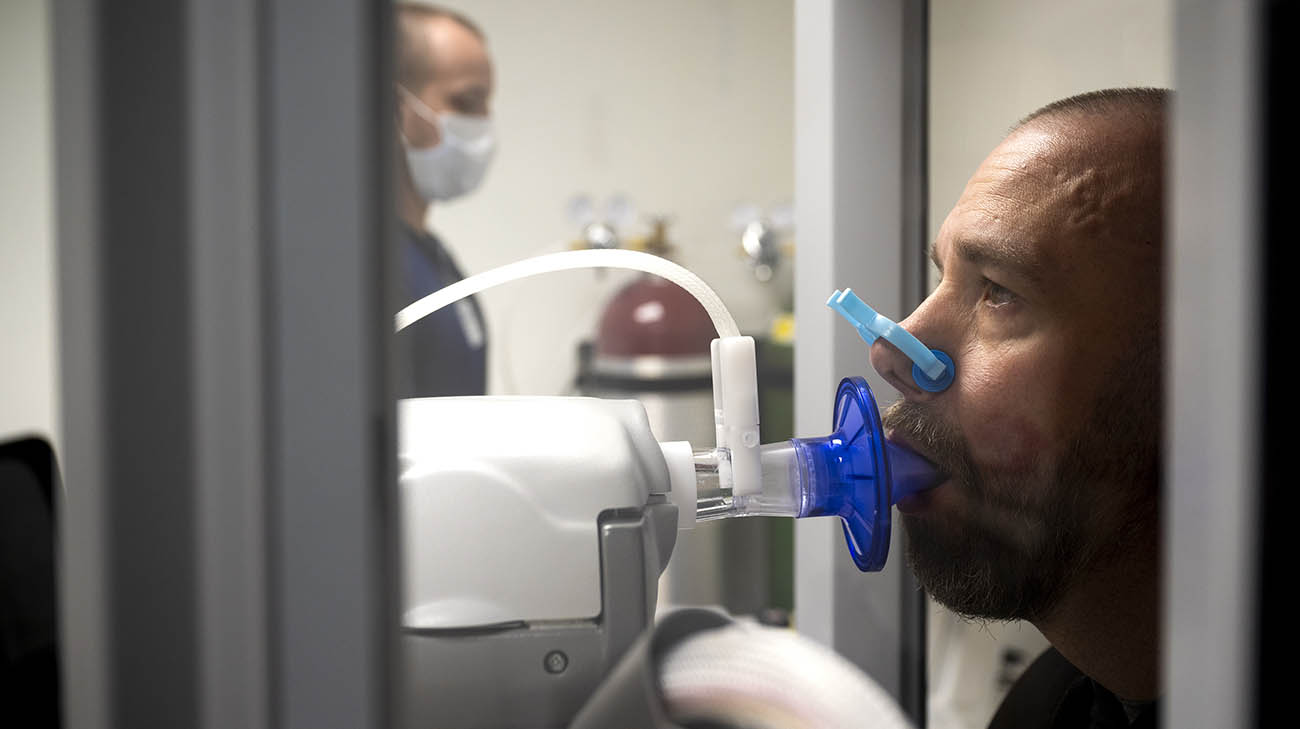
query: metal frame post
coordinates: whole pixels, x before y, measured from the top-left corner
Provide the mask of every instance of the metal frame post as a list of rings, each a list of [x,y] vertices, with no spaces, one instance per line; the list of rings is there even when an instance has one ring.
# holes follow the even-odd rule
[[[833,289],[851,286],[889,317],[908,313],[924,294],[926,4],[853,0],[801,0],[795,4],[796,196],[799,247],[796,274],[795,426],[798,436],[824,435],[829,428],[833,393],[842,376],[864,374],[878,394],[892,392],[869,365],[867,348],[850,327],[838,325],[823,303]],[[896,533],[888,568],[875,575],[860,574],[848,557],[839,524],[832,520],[810,520],[796,524],[795,609],[798,629],[850,658],[895,696],[918,724],[924,724],[924,600],[899,556],[901,541]]]
[[[1255,634],[1259,589],[1257,532],[1259,528],[1264,347],[1262,275],[1263,111],[1262,2],[1183,1],[1176,6],[1176,91],[1173,105],[1170,167],[1171,199],[1166,357],[1168,374],[1166,421],[1164,674],[1168,707],[1163,718],[1167,727],[1256,726],[1254,688],[1259,678]]]
[[[389,6],[357,0],[321,4],[302,0],[105,4],[87,0],[56,0],[54,7],[56,135],[64,444],[60,558],[65,719],[68,726],[379,727],[393,724],[397,630],[394,406],[390,387],[391,305],[386,292],[391,268]]]

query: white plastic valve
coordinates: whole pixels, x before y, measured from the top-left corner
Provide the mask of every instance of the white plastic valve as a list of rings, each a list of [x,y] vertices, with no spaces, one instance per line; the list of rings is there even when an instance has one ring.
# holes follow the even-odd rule
[[[754,339],[747,336],[731,336],[712,340],[711,347],[717,448],[727,448],[730,454],[731,484],[734,496],[744,496],[760,493],[762,489],[760,458],[759,410],[756,374],[756,357]]]

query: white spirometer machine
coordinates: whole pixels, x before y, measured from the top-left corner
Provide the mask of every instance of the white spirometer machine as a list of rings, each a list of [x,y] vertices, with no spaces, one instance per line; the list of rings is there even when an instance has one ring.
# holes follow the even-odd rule
[[[660,257],[626,250],[584,250],[545,255],[482,273],[435,292],[397,313],[397,330],[456,300],[507,281],[551,271],[589,267],[634,268],[673,280],[696,296],[715,323],[720,337],[712,343],[716,446],[656,440],[640,402],[579,397],[459,397],[407,399],[398,403],[400,489],[403,538],[402,647],[410,726],[536,727],[599,726],[612,715],[626,721],[645,680],[631,675],[632,686],[605,687],[607,676],[655,617],[658,578],[671,556],[678,531],[712,519],[757,515],[841,517],[850,554],[863,571],[881,569],[888,554],[891,506],[904,495],[936,485],[938,473],[923,457],[885,439],[872,393],[862,378],[844,379],[836,394],[834,434],[760,445],[754,341],[740,333],[716,294],[693,273]],[[953,365],[944,353],[926,349],[899,326],[878,315],[848,291],[835,293],[827,304],[850,320],[868,342],[883,335],[914,359],[917,383],[938,391],[952,381]],[[687,631],[717,625],[708,615],[696,615]]]

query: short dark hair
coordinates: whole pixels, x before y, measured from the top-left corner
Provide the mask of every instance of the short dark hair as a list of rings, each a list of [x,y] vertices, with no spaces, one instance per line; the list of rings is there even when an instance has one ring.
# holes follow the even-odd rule
[[[1165,117],[1172,90],[1155,87],[1127,87],[1103,89],[1079,94],[1055,101],[1040,108],[1022,119],[1011,128],[1012,133],[1034,121],[1073,118],[1122,112],[1132,114],[1150,123],[1161,123]]]
[[[421,32],[421,26],[426,22],[437,19],[449,20],[456,23],[486,43],[486,37],[481,28],[463,14],[441,6],[427,3],[403,2],[395,6],[395,74],[398,83],[415,93],[435,77],[432,48],[428,45],[427,36]]]

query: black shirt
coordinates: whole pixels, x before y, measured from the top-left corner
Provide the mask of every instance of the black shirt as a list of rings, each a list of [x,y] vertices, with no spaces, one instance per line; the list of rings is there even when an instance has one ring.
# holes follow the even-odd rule
[[[462,395],[480,395],[486,392],[486,330],[481,311],[473,297],[468,297],[428,315],[398,333],[398,353],[397,394],[398,398]],[[434,235],[414,230],[404,223],[399,225],[401,284],[399,307],[404,307],[426,295],[462,279],[462,274],[445,248]]]
[[[1006,696],[990,722],[988,729],[1155,729],[1158,725],[1158,702],[1127,708],[1115,695],[1083,674],[1053,648],[1049,648],[1025,671]]]

